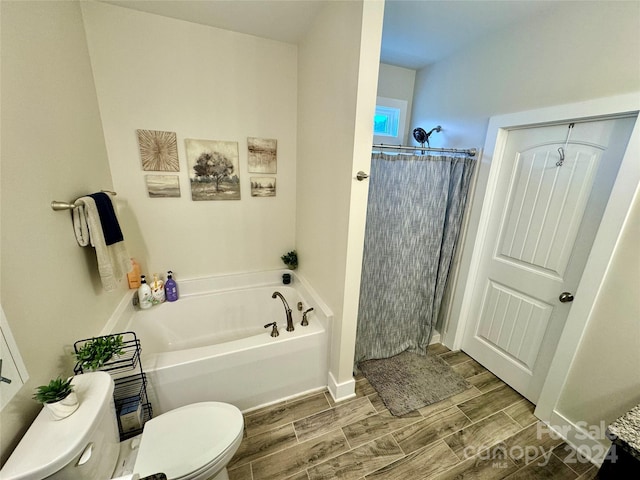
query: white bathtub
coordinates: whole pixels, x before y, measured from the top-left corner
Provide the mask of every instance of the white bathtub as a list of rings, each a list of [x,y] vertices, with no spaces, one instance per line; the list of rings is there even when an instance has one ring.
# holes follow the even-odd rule
[[[328,370],[328,330],[333,315],[307,284],[293,273],[291,285],[282,285],[282,271],[206,278],[179,282],[180,299],[176,302],[158,305],[143,311],[126,307],[109,332],[134,331],[141,341],[143,370],[147,373],[149,395],[155,415],[190,403],[213,400],[231,403],[245,411],[305,392],[319,389],[327,386]],[[272,299],[273,291],[279,291],[286,299],[293,313],[295,331],[287,333],[285,309],[280,298]],[[313,307],[314,311],[308,314],[309,326],[300,326],[302,312],[296,308],[299,301],[305,309]],[[281,335],[275,338],[270,336],[271,329],[263,325],[276,321]]]

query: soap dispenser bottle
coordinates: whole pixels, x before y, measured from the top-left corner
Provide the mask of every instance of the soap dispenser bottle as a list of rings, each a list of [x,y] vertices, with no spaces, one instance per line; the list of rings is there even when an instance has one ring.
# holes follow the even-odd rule
[[[148,309],[153,305],[152,300],[152,294],[150,286],[147,284],[145,275],[141,275],[141,281],[140,279],[141,284],[138,290],[139,305],[141,309]]]
[[[154,279],[151,287],[152,295],[152,303],[155,304],[163,303],[165,301],[165,297],[164,282],[158,278],[158,274],[153,274]]]
[[[172,277],[173,274],[172,271],[167,271],[167,279],[165,283],[165,288],[166,300],[169,302],[175,302],[178,298],[177,283]]]

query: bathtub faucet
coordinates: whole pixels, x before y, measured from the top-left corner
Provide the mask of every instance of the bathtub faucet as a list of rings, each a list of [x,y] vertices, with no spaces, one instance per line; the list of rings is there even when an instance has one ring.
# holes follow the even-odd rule
[[[287,326],[286,331],[294,331],[294,327],[292,317],[292,311],[283,295],[280,292],[276,291],[272,295],[272,299],[276,299],[278,296],[282,301],[285,309],[287,322]]]

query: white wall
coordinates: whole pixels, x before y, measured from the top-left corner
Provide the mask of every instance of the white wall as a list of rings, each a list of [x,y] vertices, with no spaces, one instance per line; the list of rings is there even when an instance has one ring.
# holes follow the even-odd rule
[[[1,55],[2,63],[1,130],[1,209],[2,241],[0,250],[2,306],[29,373],[30,380],[2,412],[0,420],[0,464],[4,462],[41,408],[31,397],[36,387],[59,375],[71,375],[73,361],[69,350],[74,341],[97,335],[121,299],[125,289],[107,294],[102,290],[93,249],[77,247],[69,212],[54,212],[50,207],[51,200],[70,201],[89,192],[111,188],[112,184],[79,5],[73,2],[1,2]]]
[[[416,73],[415,70],[409,69],[387,64],[380,63],[378,81],[377,96],[402,100],[407,102],[407,112],[405,122],[406,127],[403,139],[401,139],[401,143],[405,145],[412,139],[411,132],[416,127],[411,125],[412,106]]]
[[[483,146],[489,116],[573,102],[637,90],[640,79],[640,66],[639,62],[640,38],[638,31],[640,10],[636,1],[591,1],[587,2],[560,2],[549,15],[535,17],[479,40],[445,60],[418,71],[416,78],[412,125],[442,125],[443,132],[431,136],[431,146],[462,148]]]
[[[130,254],[139,259],[146,273],[174,270],[178,278],[193,277],[283,267],[280,256],[295,246],[296,177],[297,49],[292,45],[96,2],[81,2],[115,190],[127,205],[122,217],[124,228],[133,233]],[[184,138],[238,141],[240,163],[241,201],[192,201],[184,145]],[[180,170],[181,198],[148,198],[144,174],[142,170],[135,129],[172,131],[177,133]],[[278,139],[277,195],[271,198],[250,197],[249,177],[265,175],[247,173],[247,136]]]
[[[354,2],[329,2],[318,15],[312,27],[299,46],[298,153],[296,240],[301,261],[300,271],[318,291],[332,309],[335,316],[332,334],[331,360],[332,392],[340,396],[351,388],[357,309],[368,183],[354,181],[355,172],[360,169],[368,171],[370,158],[382,22],[383,2]]]
[[[585,421],[587,425],[599,425],[603,420],[606,426],[623,413],[640,403],[640,292],[640,264],[638,258],[638,246],[640,242],[640,195],[638,192],[613,256],[612,262],[606,275],[603,289],[599,293],[594,309],[563,388],[556,410],[574,424]]]

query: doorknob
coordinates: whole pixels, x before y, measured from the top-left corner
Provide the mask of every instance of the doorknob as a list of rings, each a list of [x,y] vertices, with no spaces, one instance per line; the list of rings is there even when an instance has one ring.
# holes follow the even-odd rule
[[[358,171],[356,175],[356,179],[359,181],[363,181],[363,180],[368,178],[369,177],[366,173],[362,171]]]
[[[574,296],[569,292],[564,292],[560,294],[559,299],[560,302],[565,303],[571,302],[574,300]]]

